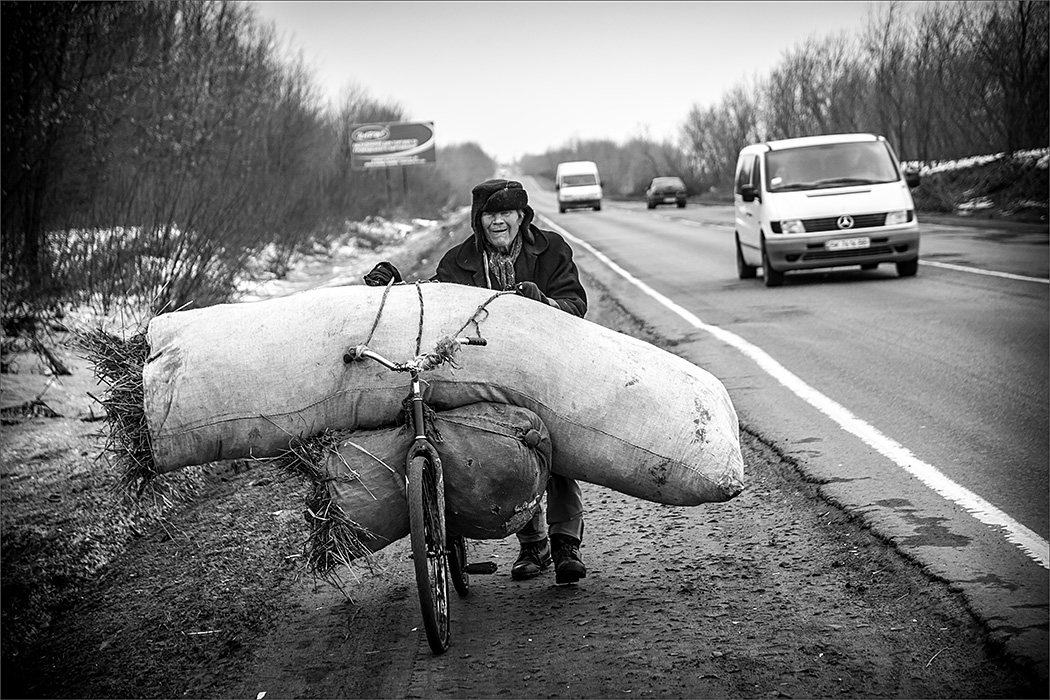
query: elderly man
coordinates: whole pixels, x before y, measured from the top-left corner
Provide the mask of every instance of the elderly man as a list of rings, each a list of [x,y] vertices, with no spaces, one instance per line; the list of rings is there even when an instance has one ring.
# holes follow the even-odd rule
[[[432,280],[502,290],[513,290],[520,295],[581,317],[587,310],[587,299],[569,246],[559,234],[533,225],[534,212],[528,203],[528,194],[519,182],[494,178],[481,183],[472,189],[471,236],[445,253]],[[521,551],[510,572],[513,579],[524,580],[538,575],[554,563],[557,583],[574,583],[587,575],[580,553],[584,530],[582,491],[575,480],[552,474],[548,482],[546,514],[541,506],[529,523],[517,533]],[[385,286],[391,280],[401,282],[399,271],[387,262],[380,262],[364,279],[367,285]]]

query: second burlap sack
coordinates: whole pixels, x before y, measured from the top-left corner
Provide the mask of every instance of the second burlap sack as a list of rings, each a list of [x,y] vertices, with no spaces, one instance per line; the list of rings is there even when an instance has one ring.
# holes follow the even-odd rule
[[[551,449],[549,433],[537,415],[520,407],[481,402],[434,414],[433,426],[439,439],[434,443],[443,464],[448,532],[472,539],[501,539],[518,531],[532,516],[544,492],[549,473]],[[412,441],[411,432],[402,426],[382,429],[357,431],[345,437],[324,463],[334,501],[357,528],[356,536],[362,546],[374,552],[409,534],[409,517],[405,489],[406,457]]]

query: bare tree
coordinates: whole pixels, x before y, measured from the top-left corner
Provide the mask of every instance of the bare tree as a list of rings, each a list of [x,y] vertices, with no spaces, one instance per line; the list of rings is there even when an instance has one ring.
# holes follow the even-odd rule
[[[999,111],[988,110],[987,119],[998,121],[1005,150],[1010,152],[1045,144],[1047,140],[1048,108],[1048,14],[1050,10],[1047,3],[1023,0],[1007,3],[992,3],[984,9],[987,14],[982,30],[976,40],[976,54],[992,79],[988,87],[993,91],[1000,107]]]
[[[902,151],[907,152],[913,149],[908,140],[911,127],[909,111],[912,100],[911,85],[907,77],[912,74],[912,57],[909,47],[911,43],[911,28],[906,22],[902,3],[895,1],[878,5],[879,13],[872,21],[872,29],[865,44],[874,75],[873,80],[874,130],[890,139]]]
[[[741,148],[759,139],[759,103],[756,97],[758,91],[739,84],[722,95],[722,104],[704,109],[694,105],[683,127],[683,140],[699,180],[705,188],[715,187],[725,190],[731,186],[737,155]]]
[[[332,187],[336,135],[324,116],[311,77],[302,65],[283,62],[272,30],[256,23],[252,8],[241,3],[180,0],[169,2],[105,3],[4,3],[4,197],[3,202],[5,299],[91,298],[101,302],[133,294],[171,308],[190,303],[204,304],[224,299],[247,259],[269,245],[291,250],[321,230],[334,215],[324,192],[347,187]]]
[[[99,154],[108,141],[105,95],[116,88],[107,67],[115,62],[136,64],[135,44],[126,40],[134,23],[129,15],[141,13],[142,8],[120,8],[108,3],[6,2],[0,5],[2,14],[3,108],[2,222],[4,237],[2,260],[6,304],[51,303],[60,295],[61,279],[53,273],[55,257],[48,240],[51,229],[75,224],[86,201],[90,199],[99,174]]]

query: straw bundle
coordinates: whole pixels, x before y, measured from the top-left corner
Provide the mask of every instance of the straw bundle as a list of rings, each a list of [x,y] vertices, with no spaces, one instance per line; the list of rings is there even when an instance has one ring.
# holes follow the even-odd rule
[[[307,568],[314,576],[332,578],[335,569],[340,565],[349,566],[354,560],[362,560],[370,565],[372,550],[361,541],[375,538],[369,530],[349,517],[334,499],[330,485],[331,479],[325,467],[330,456],[339,454],[338,447],[352,431],[326,430],[319,434],[308,438],[297,437],[290,440],[288,450],[277,457],[261,461],[297,478],[307,486],[308,490],[305,500],[305,515],[310,533],[304,544],[304,555]]]
[[[104,451],[120,471],[120,484],[126,495],[138,498],[147,492],[158,493],[154,488],[158,474],[154,463],[149,432],[143,408],[143,389],[142,368],[149,352],[145,332],[125,338],[99,329],[75,334],[75,343],[93,364],[95,377],[107,387],[99,401],[106,411],[107,436]],[[371,550],[361,543],[361,538],[371,536],[368,530],[349,517],[333,500],[324,466],[331,452],[338,454],[337,447],[351,431],[326,431],[308,438],[291,438],[286,452],[265,462],[284,473],[297,478],[306,485],[305,514],[310,533],[304,544],[304,559],[311,574],[329,579],[337,566],[361,559],[370,564]]]
[[[100,401],[106,412],[107,440],[104,448],[121,471],[120,483],[127,493],[140,497],[158,474],[155,466],[150,435],[144,411],[143,368],[148,352],[147,333],[141,332],[124,339],[100,328],[91,331],[83,331],[75,333],[75,343],[93,364],[95,378],[107,386]]]

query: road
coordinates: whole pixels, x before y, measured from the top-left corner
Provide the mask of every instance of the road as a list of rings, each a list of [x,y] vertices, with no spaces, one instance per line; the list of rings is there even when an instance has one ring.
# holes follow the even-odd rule
[[[533,206],[554,226],[575,239],[580,264],[615,289],[627,309],[676,339],[674,351],[714,373],[726,384],[745,425],[759,433],[821,485],[821,491],[935,575],[963,592],[973,609],[1011,646],[1046,653],[1049,440],[1048,358],[1050,310],[1046,229],[999,229],[924,223],[919,276],[901,280],[889,264],[871,272],[855,268],[788,275],[784,288],[766,289],[759,280],[739,280],[735,269],[731,207],[645,208],[644,203],[606,201],[601,212],[575,211],[558,214],[553,194],[526,180]]]
[[[474,575],[469,597],[451,596],[452,647],[433,656],[423,635],[407,537],[378,552],[374,565],[350,570],[343,589],[306,581],[280,591],[251,641],[246,665],[234,656],[220,669],[208,663],[186,693],[210,681],[208,696],[226,697],[841,697],[1046,697],[1047,680],[1047,571],[1029,552],[1046,546],[1046,444],[1026,434],[1046,437],[1046,260],[1046,233],[1030,238],[930,227],[923,253],[929,263],[972,265],[997,253],[997,269],[1022,278],[987,276],[924,263],[917,278],[898,279],[891,270],[791,277],[777,290],[735,278],[728,207],[646,211],[644,205],[607,203],[602,212],[557,213],[550,194],[526,180],[541,225],[560,228],[571,238],[591,301],[588,319],[663,347],[706,368],[725,383],[740,415],[746,489],[730,502],[673,508],[583,483],[587,528],[582,551],[589,575],[574,586],[556,586],[552,572],[518,583],[508,577],[517,549],[515,539],[471,541],[470,560],[497,564],[493,575]],[[200,522],[211,523],[234,507],[253,533],[280,525],[297,541],[298,510],[272,510],[269,491],[231,482],[227,500],[210,500]],[[410,280],[431,275],[435,252],[463,234],[463,221],[390,254]],[[1009,540],[1010,530],[985,524],[990,511],[969,512],[967,502],[983,498],[1014,532],[1031,531],[1027,551]],[[1035,427],[1017,429],[1009,466],[999,452],[1011,441],[995,435],[1021,419]],[[969,396],[976,391],[1000,408],[970,418]],[[177,578],[187,562],[171,560],[171,572],[153,570],[156,579]],[[377,260],[354,264],[353,283]],[[984,420],[991,426],[972,437],[968,427]],[[195,522],[176,524],[193,542]],[[312,270],[318,284],[333,282],[323,270]],[[343,270],[344,262],[331,260],[328,272]],[[130,576],[123,588],[142,586]]]
[[[470,560],[497,564],[491,575],[474,575],[469,597],[451,596],[452,648],[433,655],[423,635],[407,537],[346,571],[342,588],[302,578],[302,486],[257,464],[218,474],[206,497],[173,511],[160,527],[136,539],[49,629],[4,683],[19,688],[10,697],[364,697],[723,697],[1047,697],[1047,667],[1046,514],[1046,235],[928,227],[919,276],[901,280],[888,270],[790,277],[780,289],[735,279],[727,208],[646,211],[634,202],[558,217],[548,194],[528,183],[543,225],[561,228],[571,238],[590,299],[587,319],[683,355],[724,381],[740,415],[746,489],[728,502],[674,508],[583,483],[587,527],[582,551],[589,575],[577,584],[557,586],[552,572],[518,583],[509,577],[516,539],[470,541]],[[379,256],[390,256],[410,280],[430,277],[436,254],[468,231],[466,212],[381,251],[311,258],[268,294],[357,283]],[[71,418],[32,424],[20,437],[33,472],[93,461],[92,430]],[[974,273],[979,266],[1008,276]]]

